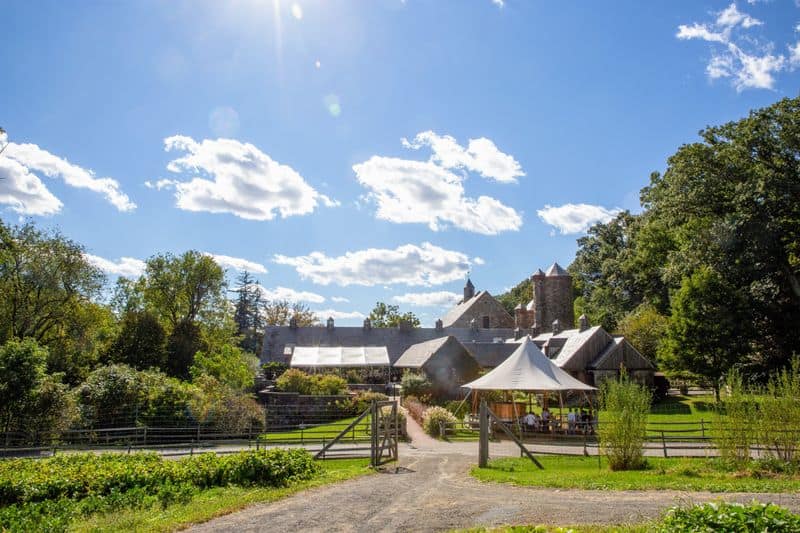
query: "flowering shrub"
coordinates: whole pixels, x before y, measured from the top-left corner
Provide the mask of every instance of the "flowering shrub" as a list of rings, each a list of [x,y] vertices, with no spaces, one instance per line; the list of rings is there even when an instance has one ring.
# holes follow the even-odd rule
[[[419,401],[416,397],[412,396],[406,396],[403,401],[403,405],[406,409],[411,417],[415,419],[421,426],[423,423],[424,417],[427,407]]]
[[[428,434],[435,437],[446,437],[442,430],[442,426],[444,425],[457,423],[458,421],[452,413],[443,407],[436,406],[426,409],[423,420],[423,430]]]

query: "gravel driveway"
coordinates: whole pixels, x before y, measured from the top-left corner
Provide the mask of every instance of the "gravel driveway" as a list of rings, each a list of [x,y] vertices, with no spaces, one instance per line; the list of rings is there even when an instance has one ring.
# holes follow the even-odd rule
[[[242,511],[195,526],[190,531],[246,531],[250,532],[313,531],[371,532],[376,531],[438,531],[466,527],[511,524],[549,524],[562,525],[631,523],[657,517],[663,509],[675,504],[708,501],[723,497],[728,501],[750,502],[754,497],[762,501],[772,501],[800,512],[800,494],[744,494],[667,491],[609,491],[544,489],[480,482],[468,475],[477,458],[477,442],[468,447],[438,442],[421,435],[413,427],[413,445],[403,445],[400,450],[400,467],[395,474],[395,467],[384,472],[310,490],[273,503],[255,505]],[[514,453],[512,448],[491,446],[493,455]]]

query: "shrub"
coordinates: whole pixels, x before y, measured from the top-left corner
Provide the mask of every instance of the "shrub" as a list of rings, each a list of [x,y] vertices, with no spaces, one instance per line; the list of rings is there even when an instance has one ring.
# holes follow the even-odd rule
[[[800,515],[795,514],[784,508],[774,504],[763,504],[756,502],[747,505],[719,502],[721,503],[707,503],[686,508],[676,507],[669,509],[658,526],[657,532],[670,533],[678,531],[695,532],[729,531],[734,532],[793,532],[800,531]]]
[[[402,391],[403,395],[420,397],[426,395],[430,395],[432,390],[432,385],[425,375],[412,372],[405,372],[401,380]]]
[[[795,357],[788,368],[772,377],[767,386],[766,394],[762,399],[757,424],[760,442],[767,447],[768,453],[773,454],[777,459],[790,463],[795,462],[798,458],[798,444],[800,440],[800,390],[800,358]]]
[[[416,397],[412,396],[406,396],[403,401],[403,405],[406,409],[411,417],[414,418],[417,423],[423,424],[424,417],[427,407],[419,401]]]
[[[446,436],[442,429],[442,425],[453,424],[457,423],[458,421],[452,413],[443,407],[435,406],[427,409],[425,412],[423,420],[423,430],[428,434],[435,437],[444,437]]]
[[[713,440],[718,449],[723,460],[733,465],[741,465],[750,460],[750,447],[754,443],[758,418],[755,403],[755,399],[745,392],[740,375],[734,370],[729,373],[725,389],[726,394],[722,404],[715,411],[712,435]]]
[[[320,395],[341,395],[347,393],[347,381],[343,378],[333,374],[326,374],[322,375],[312,376],[312,381],[311,394]]]
[[[468,402],[460,400],[454,400],[446,403],[444,407],[454,415],[458,419],[463,419],[467,415],[470,410],[470,406]]]
[[[276,381],[276,389],[283,392],[293,392],[304,395],[311,394],[313,383],[312,377],[299,369],[292,369],[290,368],[283,373]]]
[[[629,470],[643,468],[646,464],[643,455],[643,447],[646,436],[646,426],[651,400],[651,394],[646,388],[630,380],[623,368],[619,380],[608,380],[603,383],[601,390],[601,402],[606,412],[606,421],[597,428],[602,449],[607,457],[611,470]]]
[[[266,379],[271,380],[275,380],[286,371],[290,368],[286,363],[274,362],[267,362],[262,365],[262,371]]]
[[[370,407],[372,401],[384,401],[388,400],[388,396],[381,393],[370,391],[361,391],[353,398],[355,410],[360,413]]]
[[[175,461],[165,459],[155,454],[133,454],[129,455],[109,454],[79,454],[63,455],[40,460],[14,459],[0,463],[0,506],[65,498],[82,499],[90,495],[103,496],[140,488],[152,491],[166,484],[188,484],[200,488],[232,484],[243,485],[283,486],[291,482],[311,478],[318,472],[319,467],[308,452],[298,449],[273,449],[254,452],[242,452],[226,456],[205,454]]]
[[[263,429],[265,417],[264,407],[250,395],[237,391],[209,376],[201,376],[196,383],[200,393],[192,403],[192,414],[200,422],[214,427],[225,432],[239,434]]]

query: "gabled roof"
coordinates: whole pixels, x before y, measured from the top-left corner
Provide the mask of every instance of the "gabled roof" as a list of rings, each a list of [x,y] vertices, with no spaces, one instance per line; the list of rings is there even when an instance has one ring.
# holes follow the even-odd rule
[[[536,392],[543,391],[596,390],[595,388],[585,384],[571,376],[547,358],[530,338],[525,337],[514,352],[499,366],[487,374],[463,386],[475,390],[515,390]]]
[[[427,362],[429,358],[451,339],[456,342],[458,342],[454,337],[448,336],[447,336],[411,345],[400,357],[394,364],[395,367],[414,368],[420,368]]]
[[[549,268],[546,273],[546,276],[550,277],[555,276],[569,276],[569,273],[564,269],[555,261]]]
[[[628,370],[654,370],[656,367],[623,337],[614,337],[612,342],[605,351],[598,356],[590,365],[591,369],[618,370],[621,364]]]
[[[457,321],[472,308],[484,294],[489,294],[485,291],[480,291],[471,298],[465,301],[459,303],[448,311],[441,320],[442,320],[443,327],[449,327]]]

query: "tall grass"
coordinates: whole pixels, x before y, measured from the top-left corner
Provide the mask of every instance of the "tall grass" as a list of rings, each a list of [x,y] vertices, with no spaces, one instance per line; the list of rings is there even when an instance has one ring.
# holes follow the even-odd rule
[[[800,445],[800,358],[795,357],[792,361],[790,367],[775,375],[768,384],[760,405],[760,414],[758,422],[759,439],[763,445],[767,447],[767,453],[782,461],[789,462],[794,462],[800,459],[799,449]]]
[[[605,421],[597,427],[602,451],[607,457],[611,470],[631,470],[643,468],[646,464],[643,454],[643,447],[646,437],[646,425],[652,397],[648,389],[630,380],[623,368],[619,380],[609,380],[604,382],[601,388],[601,404],[605,412]]]
[[[757,399],[745,389],[740,374],[734,370],[727,377],[724,397],[722,402],[715,411],[712,438],[719,451],[721,457],[727,462],[737,465],[741,465],[750,459],[751,447],[756,441],[758,416]]]

